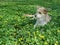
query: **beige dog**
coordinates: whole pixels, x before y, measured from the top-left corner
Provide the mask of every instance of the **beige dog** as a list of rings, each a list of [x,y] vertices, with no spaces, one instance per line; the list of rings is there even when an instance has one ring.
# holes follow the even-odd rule
[[[47,11],[46,8],[38,6],[37,9],[36,13],[37,14],[33,15],[26,14],[27,17],[31,17],[36,18],[36,22],[34,26],[35,29],[37,26],[43,26],[47,24],[51,19],[51,17],[49,16]]]

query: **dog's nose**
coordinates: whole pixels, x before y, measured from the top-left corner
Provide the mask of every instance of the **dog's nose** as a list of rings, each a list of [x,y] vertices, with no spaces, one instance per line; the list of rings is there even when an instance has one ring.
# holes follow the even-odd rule
[[[41,14],[41,12],[38,13]]]

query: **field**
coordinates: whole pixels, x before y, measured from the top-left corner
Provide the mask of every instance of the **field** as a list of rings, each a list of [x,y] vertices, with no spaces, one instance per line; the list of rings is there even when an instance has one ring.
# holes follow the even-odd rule
[[[0,3],[0,45],[60,45],[60,0],[2,0],[4,1],[1,0]],[[22,15],[27,14],[35,14],[36,10],[36,7],[37,5],[45,7],[48,9],[48,13],[51,17],[52,18],[50,22],[42,28],[45,30],[41,33],[41,28],[39,28],[33,29],[34,23],[35,25],[36,20],[32,20],[31,18],[28,18]]]

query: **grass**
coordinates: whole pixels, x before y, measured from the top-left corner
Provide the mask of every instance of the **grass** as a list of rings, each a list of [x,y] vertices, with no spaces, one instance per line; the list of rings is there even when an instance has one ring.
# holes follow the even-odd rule
[[[60,43],[60,1],[59,3],[60,0],[54,0],[56,1],[50,0],[52,1],[48,0],[44,1],[46,0],[19,0],[15,1],[17,0],[13,0],[7,1],[9,0],[3,0],[5,1],[1,1],[0,4],[0,45],[59,45]],[[42,29],[36,28],[38,29],[33,29],[33,27],[35,22],[36,21],[29,18],[24,17],[23,15],[26,14],[35,14],[36,10],[36,6],[39,5],[40,5],[45,7],[49,9],[48,12],[48,13],[51,17],[52,18],[51,22],[50,22],[46,25],[45,25],[43,29],[45,29],[45,31],[41,33],[40,30]]]

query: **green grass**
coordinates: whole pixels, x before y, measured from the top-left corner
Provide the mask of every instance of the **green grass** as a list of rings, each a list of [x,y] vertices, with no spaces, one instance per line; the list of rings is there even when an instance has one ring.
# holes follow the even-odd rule
[[[59,45],[60,43],[60,1],[59,3],[60,0],[54,0],[56,1],[52,0],[51,1],[49,0],[45,0],[47,1],[43,0],[19,0],[15,1],[17,0],[13,0],[7,1],[9,0],[3,0],[5,1],[1,1],[0,4],[0,45]],[[45,31],[41,33],[40,29],[41,30],[42,29],[36,28],[38,29],[33,29],[34,23],[35,25],[35,20],[33,20],[29,18],[22,16],[25,14],[35,14],[36,10],[36,6],[39,5],[46,7],[48,9],[48,13],[51,17],[52,18],[51,21],[52,22],[50,22],[46,25],[45,25],[43,29],[45,30]]]

